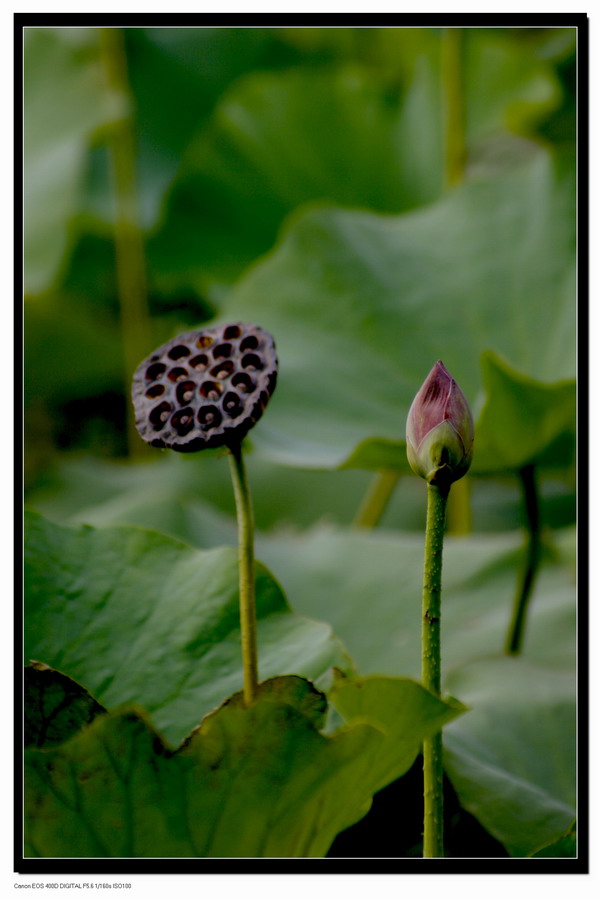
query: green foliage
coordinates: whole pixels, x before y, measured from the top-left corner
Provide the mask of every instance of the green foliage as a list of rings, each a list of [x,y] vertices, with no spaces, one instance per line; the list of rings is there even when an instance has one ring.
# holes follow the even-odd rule
[[[25,40],[25,372],[28,502],[58,524],[28,514],[26,654],[28,726],[28,853],[45,856],[294,856],[326,854],[336,834],[364,815],[375,792],[408,769],[424,734],[457,715],[459,706],[438,704],[405,676],[417,678],[425,496],[407,465],[404,438],[407,409],[429,369],[441,358],[470,400],[477,422],[470,492],[474,533],[445,539],[441,656],[446,688],[471,707],[445,729],[446,769],[461,805],[514,856],[571,857],[576,854],[574,769],[575,273],[576,28],[461,29],[459,67],[448,71],[448,32],[440,28],[203,28],[129,28],[124,35],[127,70],[124,97],[108,91],[97,29],[29,28]],[[253,710],[242,709],[233,499],[226,464],[211,452],[184,459],[157,452],[142,463],[124,457],[130,374],[124,370],[121,307],[114,249],[115,188],[109,172],[108,139],[116,122],[129,130],[136,158],[131,184],[145,257],[151,335],[156,345],[211,318],[254,321],[275,335],[281,378],[267,414],[252,433],[248,469],[256,508],[258,570],[260,698]],[[517,471],[533,463],[541,491],[543,549],[519,659],[501,655],[523,553]],[[350,527],[374,471],[395,470],[402,475],[378,528],[369,533]],[[448,78],[458,83],[466,157],[457,185],[447,185]],[[333,667],[351,676],[333,680]]]
[[[360,533],[321,526],[300,535],[259,537],[257,552],[284,585],[292,607],[305,615],[325,618],[344,641],[361,672],[419,675],[420,592],[423,561],[423,540],[421,535],[392,532]],[[483,656],[501,654],[508,624],[517,568],[520,561],[518,534],[446,537],[444,548],[443,591],[443,647],[444,669],[450,670]],[[574,663],[574,625],[575,609],[573,576],[566,553],[547,549],[530,610],[524,654],[534,662],[571,667]],[[368,601],[369,627],[365,629],[365,605]]]
[[[532,857],[539,858],[575,858],[577,855],[577,835],[575,821],[564,836],[544,846],[536,852],[531,854]]]
[[[69,225],[80,206],[80,194],[86,158],[92,136],[99,127],[111,121],[120,111],[104,89],[97,53],[95,29],[28,28],[25,39],[24,103],[25,152],[24,156],[25,178],[24,212],[25,232],[25,283],[27,292],[36,293],[43,291],[53,280],[67,247]]]
[[[129,80],[133,102],[132,118],[137,142],[138,192],[141,218],[145,228],[153,228],[160,216],[164,196],[179,168],[188,144],[206,123],[221,95],[240,75],[256,67],[268,69],[293,64],[298,54],[281,43],[272,29],[218,28],[132,28],[125,31]],[[102,222],[112,221],[112,211],[107,199],[110,195],[110,183],[102,147],[98,147],[90,158],[82,200],[86,210]]]
[[[100,713],[104,710],[85,689],[63,674],[39,662],[34,662],[25,668],[24,686],[25,719],[24,740],[25,746],[45,748],[61,743],[77,734],[84,725],[88,724]]]
[[[230,547],[201,552],[156,532],[131,528],[96,529],[59,527],[34,514],[28,514],[26,557],[26,659],[36,659],[62,670],[85,685],[105,707],[133,701],[144,705],[167,740],[177,743],[213,708],[242,686],[239,624],[237,554]],[[319,680],[333,665],[348,670],[350,663],[342,645],[332,634],[330,626],[300,617],[289,609],[278,584],[262,566],[257,569],[257,612],[261,678],[288,672]]]
[[[150,258],[159,273],[201,285],[209,273],[215,278],[230,281],[242,268],[272,246],[283,218],[298,205],[316,198],[343,204],[396,212],[417,202],[410,166],[405,166],[401,151],[404,135],[401,108],[386,100],[380,81],[359,69],[311,70],[300,68],[281,73],[254,73],[233,88],[220,104],[209,127],[190,148],[169,197],[165,223],[149,245]],[[437,193],[442,188],[438,177]]]
[[[393,218],[334,209],[307,211],[293,221],[275,252],[249,271],[232,292],[224,307],[223,318],[244,320],[251,314],[278,338],[278,348],[284,362],[269,418],[254,437],[255,448],[275,461],[316,468],[341,466],[352,453],[353,465],[361,464],[355,447],[371,438],[402,439],[405,418],[416,389],[431,367],[422,361],[442,359],[473,404],[482,385],[478,370],[481,353],[490,348],[505,356],[519,372],[537,380],[573,377],[574,370],[572,182],[559,176],[549,156],[540,153],[533,162],[505,176],[468,184],[427,208]],[[544,343],[539,342],[540,321],[544,322]],[[387,452],[381,464],[390,465]],[[527,236],[516,243],[515,234]],[[374,463],[371,443],[369,465]]]
[[[97,716],[93,724],[55,750],[27,752],[26,846],[28,855],[67,857],[323,857],[336,834],[364,814],[375,791],[410,768],[423,738],[464,710],[458,703],[447,705],[407,679],[383,679],[344,683],[332,695],[347,723],[332,735],[321,734],[325,721],[326,699],[310,683],[295,676],[274,678],[261,684],[256,702],[246,709],[239,693],[207,717],[175,753],[166,748],[143,714],[133,709]]]
[[[576,806],[575,684],[572,670],[535,664],[526,659],[505,659],[482,660],[450,673],[447,682],[449,689],[458,692],[472,708],[472,714],[465,718],[460,729],[449,728],[445,734],[445,766],[464,807],[472,812],[513,856],[530,855],[541,846],[561,837],[574,817]]]
[[[479,472],[516,470],[527,464],[545,465],[557,468],[574,466],[576,423],[576,387],[574,379],[551,384],[541,383],[520,374],[492,353],[485,353],[482,359],[483,380],[485,387],[485,403],[479,419],[477,434],[478,455],[475,470]]]
[[[452,725],[444,739],[447,771],[462,803],[515,856],[526,855],[561,835],[574,814],[575,774],[575,609],[574,587],[568,551],[548,548],[531,603],[522,659],[501,658],[515,585],[515,572],[519,563],[518,539],[512,535],[446,537],[444,548],[442,607],[442,655],[445,689],[465,702],[472,711]],[[361,534],[322,528],[293,538],[270,538],[259,541],[259,554],[286,586],[291,604],[302,614],[326,618],[340,636],[362,672],[420,676],[420,588],[422,576],[423,537],[395,533]]]

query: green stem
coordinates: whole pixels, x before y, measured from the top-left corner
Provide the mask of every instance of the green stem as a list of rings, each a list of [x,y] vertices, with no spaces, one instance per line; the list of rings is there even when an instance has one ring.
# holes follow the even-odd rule
[[[462,59],[462,45],[463,37],[462,30],[458,28],[447,28],[443,30],[441,49],[441,71],[443,98],[444,163],[445,187],[454,187],[463,180],[467,154],[466,149],[464,94]]]
[[[383,469],[377,472],[370,483],[362,502],[354,519],[353,526],[363,528],[374,528],[379,522],[390,500],[400,476],[399,470],[389,469]]]
[[[240,618],[244,687],[244,700],[247,707],[252,703],[256,695],[258,678],[254,562],[254,522],[251,497],[243,458],[241,443],[230,447],[229,459],[238,519],[239,592],[240,606]]]
[[[115,242],[116,266],[123,344],[126,391],[127,396],[133,373],[151,345],[151,338],[147,299],[146,269],[143,238],[138,216],[135,165],[135,143],[130,111],[132,102],[127,73],[127,63],[122,29],[102,28],[100,32],[100,49],[109,88],[124,105],[124,115],[111,126],[108,139],[115,203]],[[129,452],[138,455],[149,450],[149,446],[140,440],[136,430],[132,404],[128,404],[127,428]]]
[[[446,508],[449,489],[428,484],[428,493],[423,588],[422,650],[422,682],[425,688],[439,697],[441,688],[441,651],[440,636],[442,556]],[[443,781],[442,736],[440,731],[423,742],[424,800],[424,830],[423,855],[426,859],[443,857]]]
[[[514,602],[511,620],[505,644],[505,653],[509,655],[516,655],[521,651],[528,607],[533,590],[541,556],[541,520],[538,490],[534,465],[530,464],[520,469],[519,473],[523,494],[523,502],[525,514],[527,531],[527,541],[525,561],[519,580]]]

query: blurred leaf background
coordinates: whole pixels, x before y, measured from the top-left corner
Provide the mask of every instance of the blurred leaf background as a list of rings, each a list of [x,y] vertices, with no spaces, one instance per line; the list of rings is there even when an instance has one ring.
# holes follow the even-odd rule
[[[423,485],[406,468],[403,434],[409,403],[435,361],[441,357],[472,402],[476,420],[474,471],[453,492],[446,557],[448,585],[446,635],[449,689],[470,705],[473,686],[481,683],[481,709],[450,725],[449,775],[462,803],[511,854],[532,853],[566,833],[573,817],[573,720],[569,710],[574,660],[575,388],[575,216],[576,28],[135,28],[124,29],[34,28],[25,29],[25,476],[27,504],[56,523],[152,527],[204,550],[235,542],[234,507],[226,467],[212,451],[190,457],[147,449],[131,427],[130,380],[136,364],[156,346],[183,330],[217,320],[254,321],[274,333],[280,358],[281,380],[266,415],[252,433],[248,465],[256,509],[258,555],[281,582],[293,610],[331,624],[361,671],[417,676],[421,536],[425,506]],[[560,749],[538,777],[530,737],[511,718],[495,667],[512,662],[502,656],[513,603],[530,561],[535,575],[522,653],[506,682],[514,695],[531,684],[529,716]],[[517,779],[531,790],[516,812],[499,808],[496,794]],[[510,748],[502,756],[485,716],[501,722]],[[514,816],[530,817],[515,833]]]

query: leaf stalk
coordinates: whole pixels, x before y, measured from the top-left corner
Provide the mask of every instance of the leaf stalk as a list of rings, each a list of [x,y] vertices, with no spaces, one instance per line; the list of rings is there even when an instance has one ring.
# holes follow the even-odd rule
[[[442,35],[441,48],[441,63],[443,102],[444,162],[444,179],[446,188],[455,187],[463,181],[467,161],[463,60],[463,45],[464,36],[461,28],[445,28]]]
[[[117,285],[119,297],[124,359],[125,381],[127,386],[140,360],[148,350],[151,342],[151,332],[147,296],[146,262],[143,237],[139,219],[136,180],[136,153],[131,111],[133,104],[128,78],[126,53],[122,28],[102,28],[99,35],[101,56],[109,89],[124,102],[125,111],[121,119],[114,122],[108,133],[108,140],[115,208],[114,236],[115,244]],[[132,408],[128,404],[127,435],[130,456],[146,454],[149,446],[139,441]]]
[[[400,476],[400,472],[394,469],[386,468],[376,473],[370,482],[361,504],[354,518],[353,527],[371,529],[378,525],[389,503]]]
[[[525,559],[517,587],[512,614],[505,645],[505,654],[510,655],[518,655],[522,647],[528,609],[540,563],[541,551],[541,522],[539,494],[534,464],[529,464],[519,469],[519,474],[522,490],[527,532]]]
[[[423,589],[422,648],[422,683],[430,692],[439,697],[441,689],[441,591],[442,557],[446,511],[449,488],[427,484],[427,509]],[[443,779],[442,734],[439,732],[423,741],[424,808],[423,858],[443,858]]]

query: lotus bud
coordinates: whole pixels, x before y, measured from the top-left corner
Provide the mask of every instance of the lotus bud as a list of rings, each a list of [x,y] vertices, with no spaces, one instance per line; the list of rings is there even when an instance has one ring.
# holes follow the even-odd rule
[[[408,461],[414,472],[424,478],[428,483],[448,488],[455,481],[465,475],[471,464],[473,447],[474,429],[472,414],[466,398],[441,361],[438,360],[415,397],[408,414],[406,433]]]

